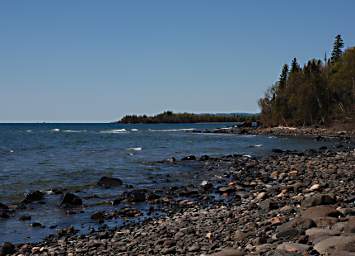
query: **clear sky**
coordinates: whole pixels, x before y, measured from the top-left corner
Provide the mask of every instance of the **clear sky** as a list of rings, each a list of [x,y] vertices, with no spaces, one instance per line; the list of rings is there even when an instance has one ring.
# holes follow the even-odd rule
[[[166,110],[194,112],[258,112],[257,100],[278,77],[282,65],[297,56],[301,63],[312,57],[323,58],[325,52],[330,52],[335,34],[342,34],[346,46],[355,46],[355,1],[351,0],[256,1],[218,0],[148,0],[106,1],[95,0],[59,0],[55,1],[41,0],[0,0],[0,122],[61,121],[65,122],[111,121],[129,113],[152,114]]]

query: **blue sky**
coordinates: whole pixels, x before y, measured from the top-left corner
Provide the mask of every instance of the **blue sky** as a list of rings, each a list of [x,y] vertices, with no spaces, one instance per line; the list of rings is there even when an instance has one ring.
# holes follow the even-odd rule
[[[335,34],[342,34],[346,46],[355,46],[355,1],[306,0],[302,1],[236,1],[221,0],[137,1],[114,1],[64,0],[56,1],[22,0],[0,1],[0,122],[33,121],[91,122],[116,120],[126,113],[153,114],[169,109],[178,112],[258,112],[257,100],[277,78],[282,65],[297,56],[301,63],[312,57],[323,58],[325,52],[330,52]]]

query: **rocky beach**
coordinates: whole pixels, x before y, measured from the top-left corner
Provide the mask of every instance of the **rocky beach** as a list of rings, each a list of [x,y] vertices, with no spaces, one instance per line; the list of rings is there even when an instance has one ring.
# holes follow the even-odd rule
[[[0,255],[216,255],[270,255],[355,255],[355,151],[350,139],[341,145],[336,139],[333,147],[323,147],[318,150],[294,151],[273,150],[272,154],[264,157],[256,158],[245,155],[228,155],[221,157],[197,156],[188,156],[180,160],[168,159],[167,162],[177,164],[188,161],[202,163],[201,171],[209,177],[199,185],[189,185],[158,191],[143,189],[133,189],[117,198],[112,204],[130,203],[130,207],[114,210],[94,213],[91,217],[101,223],[101,227],[86,234],[78,234],[73,226],[59,230],[56,235],[48,236],[43,242],[19,244],[4,243],[1,248]],[[118,228],[105,226],[106,219],[123,218],[128,220],[144,214],[134,206],[140,201],[149,204],[151,213],[159,207],[165,215],[150,217],[141,222],[130,222]],[[81,204],[81,199],[68,192],[64,197],[63,201],[69,209]],[[99,182],[102,186],[119,185],[120,181],[103,178]],[[1,215],[11,214],[11,209],[1,203]],[[40,200],[41,194],[32,194],[34,200]]]

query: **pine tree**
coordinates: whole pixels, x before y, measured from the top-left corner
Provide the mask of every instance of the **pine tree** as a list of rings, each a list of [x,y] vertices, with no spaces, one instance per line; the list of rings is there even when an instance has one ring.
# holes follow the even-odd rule
[[[331,56],[331,62],[333,63],[337,61],[341,56],[343,52],[342,53],[342,49],[344,46],[343,40],[340,34],[336,36],[335,39],[333,46],[333,50]]]
[[[291,71],[289,72],[293,73],[296,72],[300,70],[300,67],[298,63],[297,64],[297,59],[295,58],[293,58],[291,65]]]
[[[286,87],[287,80],[288,74],[288,66],[287,64],[283,64],[285,65],[283,66],[282,71],[280,75],[279,84],[280,88],[282,88],[282,89]]]

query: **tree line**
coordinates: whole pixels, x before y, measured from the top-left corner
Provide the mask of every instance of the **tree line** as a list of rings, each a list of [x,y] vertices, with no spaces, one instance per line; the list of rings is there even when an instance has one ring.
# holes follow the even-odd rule
[[[316,59],[310,59],[302,68],[295,57],[289,66],[288,64],[283,65],[280,76],[277,82],[268,89],[263,97],[258,102],[261,109],[260,120],[264,126],[273,126],[278,125],[295,126],[326,125],[335,122],[355,122],[354,113],[355,107],[354,103],[355,85],[355,47],[349,48],[343,51],[344,45],[341,35],[336,35],[330,59],[325,55],[324,60]]]
[[[171,111],[166,111],[164,112],[153,116],[141,115],[127,115],[122,118],[119,123],[175,123],[192,123],[215,122],[252,122],[258,120],[258,115],[251,114],[245,115],[247,114],[230,114],[226,115],[206,114],[181,113],[174,113]]]

